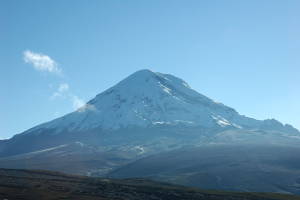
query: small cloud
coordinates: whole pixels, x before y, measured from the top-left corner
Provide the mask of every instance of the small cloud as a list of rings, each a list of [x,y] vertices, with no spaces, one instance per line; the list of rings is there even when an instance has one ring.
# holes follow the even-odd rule
[[[50,98],[52,100],[57,98],[58,97],[62,96],[60,93],[56,92],[54,92]]]
[[[54,92],[50,98],[52,100],[56,99],[57,98],[65,98],[71,101],[74,109],[80,111],[78,112],[82,112],[86,110],[95,110],[95,107],[91,105],[85,103],[85,101],[80,98],[76,95],[71,92],[69,84],[65,83],[61,83],[58,87],[56,91]]]
[[[79,112],[84,112],[88,110],[93,111],[97,110],[96,109],[95,106],[84,102],[84,101],[77,96],[75,95],[74,94],[72,99],[73,101],[73,108],[77,110]]]
[[[87,103],[85,103],[85,101],[81,99],[77,96],[76,95],[72,95],[72,98],[73,108],[79,112],[84,112],[88,110],[92,111],[96,111],[97,110],[95,106]]]
[[[32,65],[36,70],[40,71],[44,71],[57,74],[62,75],[62,70],[58,65],[55,60],[53,60],[50,56],[40,53],[33,52],[29,50],[27,50],[23,52],[23,56],[24,62]],[[75,95],[70,91],[70,87],[68,83],[61,83],[53,94],[51,95],[50,99],[53,100],[59,97],[65,98],[71,101],[72,103],[73,108],[79,111],[80,112],[82,112],[86,110],[93,110],[96,108],[92,105],[86,104],[82,99]],[[49,88],[53,89],[53,84],[48,84]],[[60,114],[56,111],[54,115]]]
[[[56,118],[60,116],[60,112],[59,111],[55,111],[54,115],[52,115]]]
[[[64,92],[69,90],[69,85],[67,83],[63,83],[59,85],[58,92]]]
[[[53,100],[54,99],[58,97],[63,97],[67,96],[67,92],[68,92],[70,87],[69,86],[67,83],[63,83],[61,84],[60,84],[57,90],[57,91],[54,92],[50,98],[51,99]]]
[[[90,104],[86,104],[84,105],[78,109],[78,112],[84,112],[88,110],[92,111],[96,111],[96,107],[93,105]]]
[[[29,50],[27,50],[23,52],[23,58],[26,64],[27,63],[32,64],[35,69],[41,71],[46,71],[52,73],[61,74],[62,72],[62,70],[60,69],[55,61],[47,55],[39,53],[36,53]]]
[[[84,106],[85,104],[85,102],[77,96],[75,95],[72,96],[73,107],[74,109],[78,109]]]

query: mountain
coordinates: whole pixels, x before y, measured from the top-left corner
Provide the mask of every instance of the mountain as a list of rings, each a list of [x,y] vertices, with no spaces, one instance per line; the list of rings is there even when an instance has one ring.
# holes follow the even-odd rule
[[[280,131],[291,133],[300,134],[297,130],[289,125],[284,125],[274,119],[261,121],[239,115],[235,110],[220,103],[214,101],[190,88],[186,82],[174,76],[167,74],[155,73],[148,70],[142,70],[133,74],[111,88],[98,95],[84,106],[76,111],[72,113],[24,132],[23,134],[37,134],[45,130],[52,130],[50,134],[57,134],[64,131],[72,132],[87,131],[92,129],[111,130],[115,130],[132,127],[139,127],[143,128],[154,127],[158,125],[174,125],[199,126],[207,128],[220,127],[228,127],[258,129],[264,129]]]
[[[173,138],[166,141],[170,145],[181,146],[182,142],[177,143],[178,137],[183,137],[187,144],[194,143],[195,137],[199,138],[198,143],[207,142],[214,134],[229,129],[241,131],[251,131],[256,133],[260,131],[274,132],[275,137],[286,136],[296,138],[300,135],[298,130],[289,125],[284,125],[276,120],[257,120],[241,115],[232,108],[216,102],[190,88],[186,82],[172,75],[159,73],[155,73],[149,70],[141,70],[131,75],[117,84],[98,95],[84,106],[73,112],[57,119],[37,126],[15,136],[0,146],[0,155],[3,156],[20,154],[78,141],[85,143],[99,145],[105,148],[117,147],[124,146],[124,142],[128,144],[127,148],[138,148],[142,149],[141,145],[149,146],[149,137],[156,142],[164,138]],[[151,152],[153,148],[146,150]],[[129,142],[128,138],[134,140]]]
[[[75,142],[73,143],[61,145],[54,147],[32,152],[6,157],[0,158],[0,165],[2,168],[33,169],[44,169],[48,170],[66,172],[64,173],[81,174],[89,175],[92,173],[96,173],[100,175],[112,169],[116,166],[121,166],[127,164],[135,158],[135,152],[129,152],[123,153],[119,151],[118,152],[112,151],[107,151],[103,152],[101,149],[96,146],[87,145],[79,142]]]
[[[120,180],[93,178],[80,176],[76,176],[49,171],[33,170],[18,170],[0,169],[0,199],[15,199],[30,200],[34,199],[47,200],[68,199],[77,200],[81,199],[92,200],[129,200],[170,200],[229,200],[300,200],[298,196],[287,195],[267,193],[242,193],[218,191],[210,191],[184,187],[180,186],[140,179],[128,179]]]
[[[109,173],[108,177],[117,178],[128,178],[141,177],[154,180],[196,187],[204,189],[212,189],[234,191],[241,191],[272,192],[281,193],[300,194],[300,148],[296,147],[272,145],[204,145],[200,147],[192,147],[183,149],[179,149],[149,156],[127,164]]]
[[[290,125],[282,123],[274,119],[258,120],[241,115],[234,109],[213,100],[193,90],[185,81],[172,75],[153,72],[149,70],[141,70],[129,76],[114,86],[99,94],[84,106],[73,112],[61,117],[37,126],[16,135],[10,139],[0,141],[0,167],[10,168],[43,169],[53,170],[91,176],[107,176],[118,170],[126,167],[152,156],[163,156],[165,152],[179,152],[188,148],[205,147],[210,146],[214,148],[219,145],[228,145],[240,152],[239,146],[251,146],[255,152],[257,146],[271,146],[280,150],[281,147],[293,148],[300,146],[300,132]],[[286,150],[284,154],[274,155],[279,160],[288,160],[291,152]],[[289,188],[281,191],[295,192],[288,181],[283,184]],[[287,169],[298,178],[298,167]],[[230,188],[241,189],[237,180],[236,185],[231,184]],[[256,156],[250,156],[250,163],[255,162]],[[258,172],[253,177],[256,181],[260,181]],[[175,181],[179,172],[175,171],[172,175]],[[259,191],[259,185],[255,188],[250,188],[251,191]],[[274,170],[275,178],[282,179]],[[239,156],[243,158],[244,154],[235,154],[234,158]],[[222,158],[215,156],[217,164]],[[225,168],[229,170],[221,173],[233,173],[229,168]],[[146,176],[149,172],[143,171],[142,176]],[[276,163],[272,163],[273,169],[277,167]],[[202,170],[201,166],[196,166],[200,171]],[[188,154],[182,154],[184,159]],[[244,172],[251,176],[244,168]],[[179,159],[180,164],[185,162]],[[170,153],[171,157],[177,155]],[[189,185],[186,181],[181,183]],[[242,171],[237,178],[242,176]],[[292,184],[298,184],[297,180]],[[185,173],[189,173],[188,169]]]

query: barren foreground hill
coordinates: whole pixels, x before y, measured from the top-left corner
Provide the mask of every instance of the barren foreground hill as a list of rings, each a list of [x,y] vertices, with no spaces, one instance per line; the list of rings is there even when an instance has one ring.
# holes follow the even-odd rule
[[[244,193],[230,192],[210,191],[190,188],[162,183],[141,179],[118,179],[120,180],[97,178],[93,178],[81,176],[76,176],[60,173],[47,171],[29,170],[0,169],[0,199],[15,200],[29,200],[38,199],[42,200],[71,199],[75,200],[80,199],[92,200],[96,199],[101,200],[300,200],[300,197],[288,195],[267,193]]]

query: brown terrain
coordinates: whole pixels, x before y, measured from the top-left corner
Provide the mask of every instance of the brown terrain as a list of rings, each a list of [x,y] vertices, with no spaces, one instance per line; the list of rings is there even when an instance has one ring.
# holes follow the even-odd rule
[[[69,175],[56,172],[36,170],[32,170],[0,169],[0,200],[7,200],[59,200],[68,199],[77,200],[75,199],[98,200],[300,200],[300,197],[288,195],[269,193],[253,193],[227,192],[203,190],[168,184],[142,179],[114,179],[94,178],[82,176]]]

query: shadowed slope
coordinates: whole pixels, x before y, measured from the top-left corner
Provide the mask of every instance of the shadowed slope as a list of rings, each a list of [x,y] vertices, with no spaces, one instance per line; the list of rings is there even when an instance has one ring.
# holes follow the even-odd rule
[[[73,176],[60,173],[45,171],[15,170],[0,169],[0,199],[15,199],[30,200],[34,199],[47,200],[68,199],[105,200],[129,200],[127,199],[134,200],[277,200],[299,200],[299,197],[289,195],[249,193],[240,193],[213,191],[207,191],[166,184],[140,179],[136,179],[114,180],[108,179],[90,178],[78,176]]]

